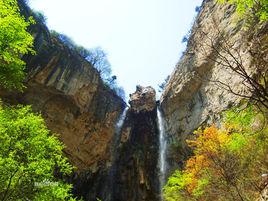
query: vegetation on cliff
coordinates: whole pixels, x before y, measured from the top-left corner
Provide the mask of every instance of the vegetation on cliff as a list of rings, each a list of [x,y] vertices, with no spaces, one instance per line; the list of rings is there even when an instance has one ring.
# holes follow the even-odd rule
[[[71,165],[67,162],[67,158],[63,156],[63,145],[47,128],[44,121],[40,115],[34,114],[29,106],[23,106],[11,107],[0,103],[0,110],[0,200],[72,200],[70,193],[72,186],[56,179],[54,176],[55,171],[65,174],[71,173],[72,169]],[[25,62],[21,60],[21,56],[28,53],[34,53],[33,48],[33,37],[27,32],[27,28],[33,21],[31,17],[27,22],[20,14],[18,5],[16,0],[2,0],[0,4],[0,87],[12,90],[17,89],[21,90],[24,88],[23,81],[25,77],[24,69],[25,67]]]
[[[57,137],[52,135],[45,125],[45,123],[41,116],[34,114],[29,106],[24,106],[12,107],[0,106],[0,130],[1,134],[0,139],[1,144],[0,151],[0,197],[1,201],[10,200],[72,200],[70,196],[70,191],[72,186],[56,179],[53,175],[56,167],[58,172],[65,174],[71,173],[72,169],[71,165],[67,162],[67,158],[63,156],[63,144],[59,141]]]
[[[263,114],[253,109],[255,108],[250,106],[245,109],[235,108],[225,113],[222,127],[218,128],[214,125],[206,128],[197,130],[195,134],[196,140],[189,140],[188,143],[194,150],[194,155],[187,160],[184,170],[178,170],[170,177],[164,190],[167,201],[190,200],[254,200],[258,198],[262,189],[260,179],[262,174],[265,173],[268,167],[266,162],[268,153],[268,138],[267,134],[268,128],[266,124],[267,120]]]
[[[77,53],[91,64],[99,73],[105,85],[106,86],[113,90],[118,96],[124,99],[125,99],[125,93],[124,89],[120,86],[118,86],[117,80],[117,76],[113,75],[112,74],[112,70],[111,65],[108,59],[107,53],[100,47],[93,48],[91,49],[87,49],[82,46],[76,44],[72,39],[65,35],[57,32],[55,31],[51,31],[51,34],[58,39],[69,48]]]
[[[22,89],[23,87],[22,81],[24,80],[25,76],[24,70],[25,66],[25,62],[21,60],[21,55],[25,54],[29,52],[34,53],[33,48],[33,38],[27,31],[27,27],[33,22],[31,18],[27,21],[20,15],[18,6],[16,1],[12,0],[4,0],[0,2],[0,57],[0,82],[1,86],[6,88],[13,89]]]
[[[228,3],[235,4],[236,6],[236,10],[239,15],[244,18],[250,18],[254,20],[259,20],[263,22],[267,20],[268,20],[268,1],[266,0],[218,0],[219,2],[224,3]]]
[[[252,45],[248,48],[253,61],[250,65],[250,71],[241,58],[241,50],[235,49],[224,35],[220,29],[217,34],[221,36],[219,41],[213,40],[215,37],[209,37],[208,33],[204,33],[203,37],[208,37],[211,42],[208,46],[217,53],[211,57],[205,55],[209,59],[225,68],[234,75],[239,75],[243,81],[240,85],[244,87],[251,93],[245,94],[236,92],[234,88],[226,83],[219,80],[213,80],[213,83],[220,84],[222,90],[226,90],[235,95],[245,98],[245,105],[238,107],[234,107],[222,114],[223,118],[219,125],[212,125],[198,129],[192,139],[187,141],[189,146],[193,151],[193,155],[185,162],[183,170],[178,170],[169,178],[164,190],[164,196],[166,201],[193,200],[239,200],[243,201],[252,200],[259,200],[262,193],[267,184],[267,172],[268,138],[267,133],[268,129],[267,120],[268,105],[267,84],[267,45],[262,43],[267,43],[267,35],[258,34],[256,38],[252,37]],[[267,0],[222,0],[221,3],[228,3],[235,4],[237,14],[245,20],[250,27],[267,23],[268,17],[268,4]],[[263,181],[260,176],[266,175]],[[196,43],[191,45],[196,48]],[[199,46],[204,48],[204,43]]]

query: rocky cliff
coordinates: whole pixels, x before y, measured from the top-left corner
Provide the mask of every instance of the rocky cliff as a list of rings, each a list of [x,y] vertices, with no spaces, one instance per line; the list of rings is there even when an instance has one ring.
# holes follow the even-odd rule
[[[118,152],[118,156],[116,160],[116,170],[114,184],[113,199],[111,200],[118,201],[155,201],[160,200],[159,194],[158,167],[158,151],[159,144],[158,139],[159,131],[158,131],[156,106],[155,95],[155,90],[150,87],[145,87],[137,86],[136,92],[130,95],[130,104],[131,106],[127,114],[121,133],[121,140],[120,145],[117,151]]]
[[[240,102],[241,97],[231,93],[229,89],[240,95],[250,95],[250,92],[245,85],[241,76],[229,69],[225,68],[225,64],[236,62],[232,56],[235,56],[248,72],[254,72],[254,68],[251,68],[253,61],[250,51],[253,45],[253,38],[257,38],[265,44],[267,44],[267,24],[255,24],[254,29],[251,27],[245,29],[245,22],[236,15],[234,6],[226,4],[222,5],[213,0],[205,0],[192,28],[189,38],[187,48],[183,56],[177,65],[168,82],[161,98],[161,104],[167,123],[166,130],[169,135],[170,149],[169,147],[168,161],[172,167],[177,167],[182,165],[182,161],[186,159],[190,152],[187,147],[185,141],[193,131],[203,124],[210,124],[217,121],[220,117],[219,113],[233,105]]]
[[[94,201],[97,197],[105,201],[160,201],[159,163],[159,131],[157,123],[157,111],[154,88],[138,86],[136,92],[130,96],[130,107],[120,128],[116,128],[116,124],[126,105],[123,100],[119,97],[103,83],[98,72],[84,59],[74,51],[67,47],[58,39],[50,34],[46,27],[41,22],[30,27],[30,31],[34,35],[36,55],[30,55],[23,57],[27,64],[27,70],[28,76],[25,84],[27,88],[21,93],[9,92],[0,90],[0,95],[4,101],[15,104],[31,104],[34,110],[41,113],[45,119],[49,128],[58,135],[62,142],[66,145],[65,152],[73,165],[77,166],[76,173],[67,179],[74,184],[74,194],[87,200]],[[166,121],[166,131],[169,140],[168,161],[170,168],[182,166],[182,161],[186,159],[190,152],[187,147],[185,141],[195,129],[204,124],[215,122],[220,118],[219,113],[232,105],[239,103],[242,98],[227,90],[218,81],[230,87],[240,94],[245,95],[250,95],[240,76],[223,68],[221,59],[233,57],[219,47],[227,41],[235,48],[230,52],[239,51],[240,59],[249,71],[255,72],[250,67],[253,62],[250,51],[254,36],[267,41],[267,24],[257,24],[253,33],[243,28],[244,22],[238,19],[234,12],[234,6],[216,4],[214,0],[205,0],[193,26],[185,54],[177,65],[168,82],[161,98],[160,105]],[[32,15],[30,9],[20,0],[21,12],[26,16]]]
[[[85,172],[80,175],[70,179],[76,185],[75,195],[82,195],[85,200],[93,201],[97,197],[104,201],[155,201],[160,200],[159,183],[159,170],[158,165],[159,143],[158,138],[159,132],[157,122],[157,110],[155,98],[155,90],[150,87],[145,87],[137,86],[137,91],[130,96],[130,108],[121,115],[120,120],[117,124],[117,128],[114,137],[112,145],[112,162],[107,170],[100,169],[100,171],[94,173],[90,172]]]
[[[88,171],[92,173],[102,170],[109,166],[111,157],[110,144],[112,140],[117,119],[126,106],[125,102],[103,83],[97,70],[92,67],[91,64],[74,51],[65,46],[61,41],[51,35],[44,24],[38,22],[30,27],[30,31],[34,37],[34,49],[37,51],[35,56],[29,55],[23,58],[27,64],[27,72],[28,76],[25,84],[27,88],[21,93],[12,93],[1,90],[1,97],[6,101],[12,103],[31,104],[34,110],[41,113],[45,119],[49,129],[57,134],[66,147],[65,152],[73,165],[77,167],[76,171],[81,172]],[[22,13],[27,17],[31,14],[31,10],[21,1],[19,1]]]

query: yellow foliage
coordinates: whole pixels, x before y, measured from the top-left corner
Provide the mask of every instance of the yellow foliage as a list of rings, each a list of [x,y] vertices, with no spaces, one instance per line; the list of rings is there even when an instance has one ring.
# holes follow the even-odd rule
[[[203,130],[199,129],[195,132],[195,139],[187,141],[188,145],[194,150],[193,156],[189,158],[185,165],[184,170],[177,172],[176,178],[169,181],[165,189],[165,198],[173,197],[175,201],[184,200],[208,201],[213,200],[255,200],[258,196],[259,187],[261,174],[266,173],[268,168],[268,140],[267,134],[268,130],[267,126],[263,126],[263,129],[259,130],[254,129],[252,126],[258,116],[250,106],[242,111],[233,110],[226,112],[226,117],[223,123],[224,127],[218,128],[214,125],[208,127]],[[177,195],[171,190],[175,185],[177,190]]]

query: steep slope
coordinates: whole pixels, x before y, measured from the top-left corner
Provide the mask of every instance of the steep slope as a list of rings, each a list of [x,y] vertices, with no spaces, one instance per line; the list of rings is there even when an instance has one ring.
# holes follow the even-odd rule
[[[250,95],[250,93],[239,75],[225,68],[223,64],[224,60],[232,62],[233,56],[219,47],[225,46],[229,48],[232,54],[237,55],[243,65],[251,73],[255,69],[251,67],[254,62],[249,51],[253,49],[253,38],[257,38],[265,44],[267,44],[267,24],[256,24],[248,29],[244,29],[245,22],[239,19],[235,12],[235,7],[232,5],[222,5],[213,0],[205,0],[193,26],[185,54],[177,65],[168,82],[161,98],[161,104],[165,117],[167,125],[166,129],[169,136],[170,148],[168,156],[171,167],[182,166],[181,162],[186,159],[188,154],[190,153],[186,145],[185,141],[193,131],[203,124],[215,122],[220,118],[219,113],[231,106],[240,102],[241,97],[236,95],[225,89],[229,87],[240,95]]]
[[[117,149],[118,156],[116,160],[116,171],[113,183],[113,196],[112,200],[117,201],[155,201],[160,200],[159,194],[158,165],[158,149],[159,145],[158,138],[159,133],[157,123],[157,119],[155,95],[155,90],[150,87],[145,87],[137,86],[137,89],[135,93],[131,94],[130,99],[130,103],[131,107],[128,111],[125,122],[122,128],[121,139],[119,146]]]

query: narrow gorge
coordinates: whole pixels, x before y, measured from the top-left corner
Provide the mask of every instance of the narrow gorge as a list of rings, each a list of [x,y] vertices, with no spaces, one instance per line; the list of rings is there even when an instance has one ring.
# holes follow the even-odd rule
[[[163,188],[174,171],[185,167],[185,162],[193,153],[192,149],[187,145],[187,140],[193,138],[194,131],[200,127],[212,125],[219,125],[222,118],[222,112],[232,107],[243,103],[243,96],[249,96],[252,92],[243,84],[244,80],[239,75],[222,67],[221,56],[231,57],[220,49],[215,50],[210,44],[217,46],[223,43],[222,34],[232,43],[239,52],[247,70],[254,74],[253,64],[254,60],[250,51],[255,48],[254,40],[260,41],[267,55],[268,22],[254,24],[254,29],[244,29],[244,21],[237,18],[235,11],[235,6],[228,4],[220,4],[213,0],[204,0],[193,25],[188,40],[188,44],[184,54],[177,64],[162,92],[160,100],[156,99],[156,90],[149,86],[137,86],[136,91],[130,94],[128,104],[103,82],[99,73],[87,60],[64,44],[48,30],[44,24],[38,22],[29,27],[29,31],[34,37],[34,43],[35,55],[26,55],[22,57],[26,64],[27,78],[25,82],[26,89],[22,92],[17,92],[0,89],[1,101],[11,105],[19,104],[32,106],[33,111],[41,114],[50,130],[58,136],[65,146],[64,153],[75,168],[72,174],[66,177],[59,174],[55,176],[73,185],[73,195],[86,201],[164,201]],[[27,19],[31,14],[31,10],[23,1],[19,1],[21,12]],[[223,86],[215,83],[215,79],[229,86],[242,96],[231,93]]]

